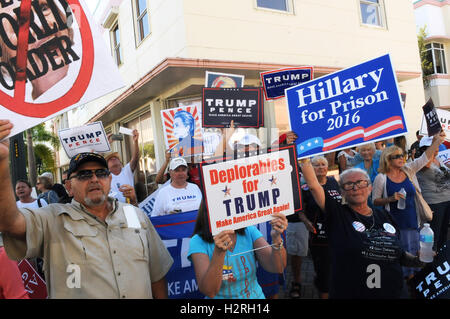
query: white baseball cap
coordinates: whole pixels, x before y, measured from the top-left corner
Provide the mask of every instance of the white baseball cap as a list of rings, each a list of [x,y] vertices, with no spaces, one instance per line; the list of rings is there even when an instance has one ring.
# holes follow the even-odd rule
[[[431,145],[433,141],[433,137],[423,136],[420,141],[419,146],[420,147],[427,146],[427,147]]]
[[[172,159],[169,166],[169,170],[174,170],[178,167],[182,165],[187,167],[188,166],[187,163],[185,159],[181,157],[177,157],[177,158]]]
[[[259,138],[254,135],[250,134],[246,134],[236,143],[239,145],[247,145],[256,144],[259,146],[261,146],[261,142],[260,142]]]

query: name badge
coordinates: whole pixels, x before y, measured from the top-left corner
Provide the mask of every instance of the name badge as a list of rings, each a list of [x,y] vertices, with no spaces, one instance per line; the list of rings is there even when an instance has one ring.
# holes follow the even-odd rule
[[[139,220],[135,209],[134,206],[128,205],[129,206],[124,206],[123,211],[124,209],[124,214],[127,221],[128,228],[133,228],[140,229],[141,227],[140,221]]]

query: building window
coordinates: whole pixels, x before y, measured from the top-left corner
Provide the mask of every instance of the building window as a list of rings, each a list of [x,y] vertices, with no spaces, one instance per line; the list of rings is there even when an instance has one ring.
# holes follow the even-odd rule
[[[289,0],[257,0],[257,7],[260,8],[264,8],[277,10],[289,12],[290,11],[289,4]]]
[[[137,42],[139,43],[145,39],[145,38],[150,32],[148,17],[147,6],[147,0],[135,0],[135,14],[136,28],[136,32]]]
[[[121,51],[120,32],[118,24],[116,24],[111,30],[111,38],[112,42],[113,56],[117,65],[121,65],[123,62],[122,54]]]
[[[381,0],[359,0],[360,4],[361,18],[362,24],[371,25],[382,27],[384,26],[383,19],[383,8]]]
[[[440,43],[430,43],[425,45],[427,56],[428,61],[432,62],[434,74],[447,74],[447,71],[445,59],[444,45]]]

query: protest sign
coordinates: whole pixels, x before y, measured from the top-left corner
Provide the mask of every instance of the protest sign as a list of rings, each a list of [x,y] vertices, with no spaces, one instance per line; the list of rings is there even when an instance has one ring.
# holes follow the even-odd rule
[[[263,72],[260,73],[261,81],[262,82],[266,100],[278,99],[284,97],[285,89],[298,85],[298,84],[312,80],[313,76],[313,67],[303,67],[301,68],[286,68],[282,69]]]
[[[190,106],[183,106],[171,109],[161,110],[161,117],[163,121],[164,137],[165,137],[166,149],[170,149],[174,156],[183,156],[185,157],[203,153],[203,146],[201,120],[201,115],[198,106],[194,105]]]
[[[76,155],[83,152],[97,152],[99,153],[112,151],[111,150],[102,122],[96,122],[77,127],[60,130],[58,133],[60,141],[68,157],[71,158]]]
[[[168,295],[170,299],[203,299],[204,295],[198,290],[198,284],[196,280],[194,268],[191,262],[187,257],[190,239],[192,237],[197,215],[197,211],[154,217],[150,218],[151,221],[166,247],[174,260],[174,263],[165,277],[167,282],[168,290]],[[266,272],[258,263],[257,274],[258,280],[266,296],[273,296],[278,290],[278,286],[280,282],[277,274],[273,274]],[[257,226],[265,239],[270,243],[271,242],[270,233],[271,226],[267,223],[257,225]]]
[[[416,274],[412,280],[414,285],[416,297],[419,299],[450,299],[450,241],[447,241],[446,243],[439,251],[433,262],[424,267],[420,272]]]
[[[427,101],[427,103],[421,108],[423,108],[424,116],[426,124],[427,130],[427,134],[428,136],[432,136],[440,132],[441,130],[441,126],[436,109],[433,102],[431,98]]]
[[[21,273],[22,278],[25,289],[31,299],[47,299],[47,291],[46,284],[41,277],[33,267],[25,258],[18,263],[18,267]]]
[[[245,88],[231,89],[209,88],[203,88],[202,111],[203,118],[202,127],[229,127],[231,120],[234,120],[235,127],[252,128],[256,128],[264,126],[264,104],[262,98],[262,93],[260,88]]]
[[[204,297],[198,289],[198,285],[196,281],[194,269],[191,261],[187,259],[187,255],[189,247],[189,242],[193,232],[197,215],[197,211],[180,213],[149,218],[151,221],[166,247],[174,260],[174,263],[165,277],[168,287],[168,296],[172,299],[199,299]]]
[[[233,160],[227,160],[211,163],[211,161],[200,163],[200,169],[204,191],[204,198],[208,212],[211,233],[215,235],[224,230],[233,230],[264,222],[271,220],[271,215],[278,212],[289,215],[301,209],[301,202],[298,170],[294,145],[290,145],[275,151],[271,150],[267,153],[255,156],[243,157]]]
[[[122,127],[119,128],[119,133],[122,134],[126,135],[133,136],[133,130],[128,128]]]
[[[15,125],[10,135],[14,135],[80,105],[85,104],[123,86],[121,78],[94,20],[89,14],[84,1],[72,0],[56,0],[50,1],[12,0],[3,3],[0,9],[4,28],[0,35],[0,42],[3,52],[0,62],[0,118],[10,120]]]
[[[446,165],[450,165],[450,149],[445,149],[447,150],[441,151],[439,152],[437,157],[439,161]]]
[[[437,117],[439,120],[440,124],[442,128],[446,134],[446,140],[450,142],[450,111],[449,111],[442,109],[435,109],[436,113],[437,113]],[[425,116],[423,116],[420,130],[420,134],[424,136],[428,136],[427,122],[425,118]]]
[[[224,73],[206,71],[205,82],[205,87],[214,88],[240,88],[244,86],[244,75],[239,75]]]
[[[400,96],[397,85],[396,78],[389,55],[385,55],[363,63],[290,88],[285,90],[291,130],[298,134],[297,151],[299,158],[307,157],[347,148],[405,134],[407,129]]]

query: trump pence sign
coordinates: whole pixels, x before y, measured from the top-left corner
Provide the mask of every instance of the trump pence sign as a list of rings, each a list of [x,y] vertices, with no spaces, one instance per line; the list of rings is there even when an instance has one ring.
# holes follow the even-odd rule
[[[319,78],[290,88],[285,91],[291,128],[300,137],[296,140],[298,157],[301,158],[326,153],[332,151],[352,147],[372,141],[382,140],[407,133],[407,129],[400,94],[397,86],[396,77],[388,54],[366,62]]]

